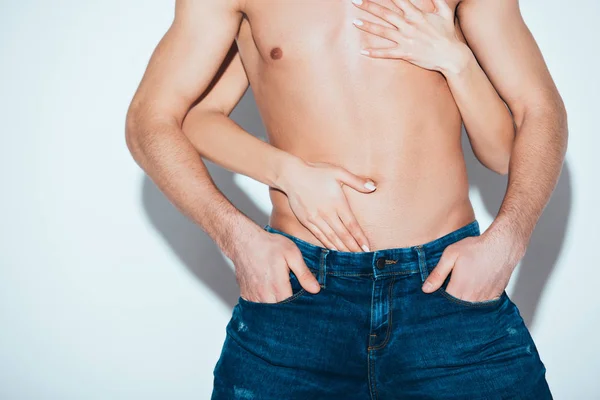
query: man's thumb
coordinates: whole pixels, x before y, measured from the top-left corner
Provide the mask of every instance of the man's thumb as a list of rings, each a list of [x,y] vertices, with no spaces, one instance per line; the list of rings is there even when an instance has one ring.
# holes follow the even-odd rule
[[[360,177],[340,167],[339,172],[339,180],[346,185],[360,192],[369,193],[375,190],[376,186],[373,180]]]
[[[301,286],[310,292],[317,294],[320,290],[320,284],[316,277],[313,274],[306,264],[303,256],[298,248],[291,256],[287,256],[286,259],[289,269],[293,271],[297,278]]]
[[[422,290],[427,293],[430,293],[438,289],[443,283],[453,268],[455,264],[457,258],[456,254],[446,252],[445,254],[443,253],[438,263],[432,270],[422,286]]]

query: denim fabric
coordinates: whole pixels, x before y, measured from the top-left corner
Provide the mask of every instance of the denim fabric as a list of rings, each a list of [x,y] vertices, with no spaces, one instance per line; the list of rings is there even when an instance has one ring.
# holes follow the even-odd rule
[[[265,230],[288,237],[299,247],[307,265],[321,285],[320,293],[313,294],[302,289],[292,271],[290,277],[294,295],[277,303],[257,303],[239,298],[226,329],[226,336],[220,357],[214,369],[213,400],[238,399],[281,400],[310,399],[370,400],[407,399],[528,399],[543,400],[552,398],[545,376],[546,369],[517,307],[505,292],[497,299],[479,302],[461,300],[445,292],[449,277],[440,289],[430,294],[422,292],[421,285],[439,260],[445,247],[465,237],[480,235],[479,223],[475,220],[453,232],[421,245],[364,252],[340,252],[317,246],[266,225]]]

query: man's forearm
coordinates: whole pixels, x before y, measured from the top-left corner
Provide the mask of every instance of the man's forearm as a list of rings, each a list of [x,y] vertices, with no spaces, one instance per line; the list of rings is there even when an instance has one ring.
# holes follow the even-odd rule
[[[128,147],[135,160],[175,207],[197,224],[211,237],[228,258],[232,258],[240,245],[239,241],[232,241],[233,238],[245,237],[239,233],[260,228],[253,221],[232,205],[230,201],[221,193],[212,180],[207,169],[199,155],[187,138],[176,124],[168,122],[137,124],[133,121],[141,118],[129,117],[126,137]]]
[[[565,107],[543,57],[541,51],[521,14],[518,0],[487,1],[473,0],[462,0],[457,9],[460,26],[467,42],[498,93],[510,108],[517,128],[509,165],[507,190],[497,217],[483,235],[491,239],[498,238],[502,248],[509,248],[513,254],[506,255],[510,263],[523,256],[534,229],[557,183],[566,153],[568,133]]]
[[[497,216],[487,231],[491,234],[508,235],[514,239],[515,251],[519,258],[523,256],[535,227],[557,184],[564,160],[567,147],[568,136],[567,117],[563,103],[558,93],[553,93],[538,107],[525,111],[520,118],[515,118],[517,126],[517,133],[509,167],[507,191]]]

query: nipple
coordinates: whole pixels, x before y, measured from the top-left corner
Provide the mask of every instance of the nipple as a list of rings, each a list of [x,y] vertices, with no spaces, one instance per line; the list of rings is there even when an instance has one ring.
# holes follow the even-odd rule
[[[281,59],[283,55],[283,52],[281,48],[277,47],[276,47],[272,49],[270,53],[271,58],[275,60]]]

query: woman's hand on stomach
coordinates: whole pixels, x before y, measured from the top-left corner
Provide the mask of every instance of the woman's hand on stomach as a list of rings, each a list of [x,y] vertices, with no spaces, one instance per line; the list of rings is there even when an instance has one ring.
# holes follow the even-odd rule
[[[329,163],[319,162],[301,161],[286,169],[281,180],[280,189],[286,194],[291,209],[300,223],[306,227],[324,246],[333,250],[358,252],[363,251],[370,251],[367,237],[354,216],[342,187],[345,185],[359,192],[367,194],[373,192],[376,188],[373,180],[355,175],[346,169]]]

